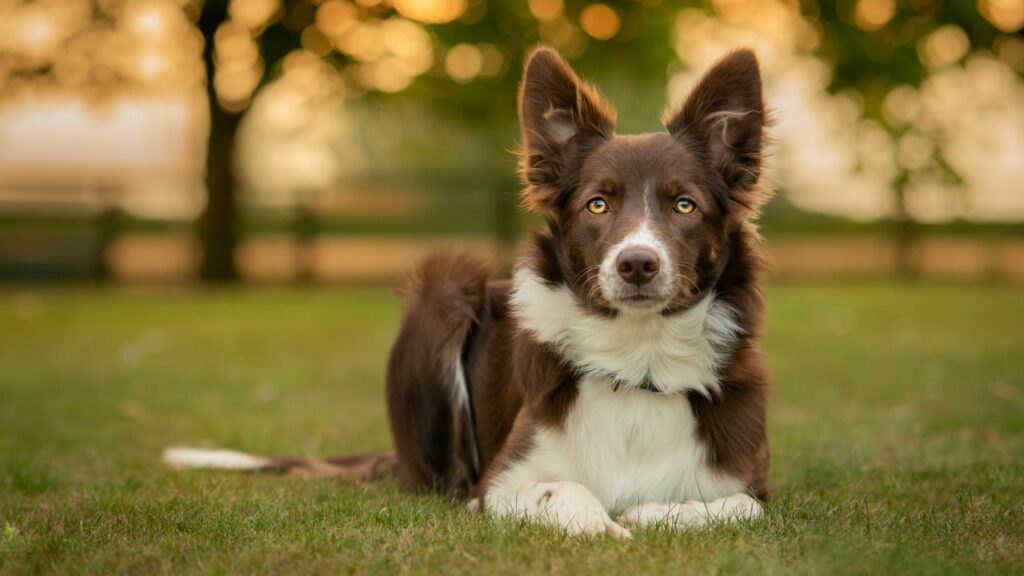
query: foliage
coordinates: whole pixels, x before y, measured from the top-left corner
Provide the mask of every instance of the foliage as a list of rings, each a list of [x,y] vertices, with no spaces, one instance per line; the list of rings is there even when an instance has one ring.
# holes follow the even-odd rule
[[[0,88],[3,96],[31,95],[41,87],[100,99],[127,92],[194,94],[206,87],[210,114],[205,211],[200,223],[206,276],[233,278],[233,254],[240,235],[238,154],[248,190],[267,188],[308,212],[308,195],[330,190],[360,165],[351,140],[372,151],[374,137],[389,139],[389,154],[363,154],[396,165],[395,156],[460,156],[460,150],[445,148],[446,130],[472,133],[470,169],[496,175],[481,185],[494,196],[493,228],[504,242],[515,235],[513,162],[507,152],[516,146],[515,96],[522,59],[532,45],[542,41],[562,50],[582,75],[598,83],[620,111],[619,129],[624,132],[659,130],[658,112],[666,105],[666,83],[674,100],[708,60],[685,45],[695,13],[715,22],[756,29],[768,12],[785,13],[774,33],[789,51],[763,53],[769,75],[798,81],[805,95],[783,110],[803,124],[780,127],[778,184],[803,209],[831,211],[848,217],[930,221],[1020,219],[1024,205],[1005,190],[1024,175],[1017,158],[1024,143],[1024,38],[1024,8],[1012,1],[852,0],[833,2],[782,0],[603,0],[205,0],[56,0],[42,4],[16,1],[0,5]],[[374,130],[393,109],[405,110],[409,122],[441,127],[437,146],[402,149],[404,130]],[[248,127],[265,142],[236,146],[246,131],[241,114],[285,117],[277,124],[255,117]],[[287,141],[308,133],[315,153]],[[802,142],[807,154],[789,154],[792,142]],[[713,33],[720,41],[747,38]],[[305,121],[287,119],[305,110]],[[277,166],[276,176],[262,172]]]

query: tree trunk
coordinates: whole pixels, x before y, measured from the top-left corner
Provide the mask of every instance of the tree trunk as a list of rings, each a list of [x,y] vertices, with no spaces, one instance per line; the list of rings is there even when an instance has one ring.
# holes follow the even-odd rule
[[[238,241],[236,183],[233,167],[233,154],[239,116],[224,111],[213,100],[210,104],[210,132],[207,155],[206,189],[207,201],[200,222],[200,236],[202,248],[202,259],[200,275],[204,280],[219,281],[237,280],[238,274],[234,256]]]
[[[199,223],[199,233],[202,251],[200,275],[206,281],[232,281],[239,278],[235,260],[235,252],[238,242],[238,217],[236,181],[233,163],[235,143],[240,114],[226,111],[219,105],[213,83],[215,70],[214,57],[214,37],[217,27],[227,18],[227,2],[223,0],[208,0],[204,3],[198,24],[205,41],[203,56],[206,72],[210,119],[210,129],[206,165],[206,192],[207,202]]]

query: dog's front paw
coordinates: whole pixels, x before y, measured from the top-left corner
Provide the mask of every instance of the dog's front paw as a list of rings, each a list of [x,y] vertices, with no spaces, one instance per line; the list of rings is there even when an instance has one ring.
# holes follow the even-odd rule
[[[650,502],[636,505],[626,509],[617,519],[620,524],[631,526],[645,526],[652,525],[680,529],[702,526],[707,519],[703,509],[703,503],[690,501],[683,503],[666,503]]]
[[[625,510],[617,519],[620,524],[631,526],[643,526],[647,525],[662,526],[674,529],[700,528],[711,522],[728,522],[759,517],[763,511],[761,505],[754,497],[741,493],[710,502],[690,501],[679,503],[667,503],[649,502],[633,506]]]
[[[535,510],[536,518],[543,522],[561,529],[574,536],[594,536],[605,534],[617,538],[628,539],[632,537],[630,531],[613,521],[597,498],[585,487],[575,482],[561,481],[562,482],[539,483],[532,486],[523,496],[529,499],[526,504]]]

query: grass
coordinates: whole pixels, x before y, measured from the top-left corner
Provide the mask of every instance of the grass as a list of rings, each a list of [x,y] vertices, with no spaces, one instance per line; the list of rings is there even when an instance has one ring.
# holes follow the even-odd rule
[[[382,399],[383,362],[400,315],[399,301],[386,294],[362,290],[157,292],[91,289],[0,292],[0,572],[123,573],[571,573],[1023,573],[1024,550],[1024,296],[1009,287],[867,283],[850,285],[781,285],[771,289],[769,331],[764,341],[777,382],[771,413],[775,498],[761,522],[689,533],[638,531],[633,541],[575,540],[536,526],[488,521],[441,497],[401,494],[393,485],[341,486],[326,481],[165,470],[158,461],[161,448],[177,443],[229,447],[261,453],[334,454],[390,447]]]

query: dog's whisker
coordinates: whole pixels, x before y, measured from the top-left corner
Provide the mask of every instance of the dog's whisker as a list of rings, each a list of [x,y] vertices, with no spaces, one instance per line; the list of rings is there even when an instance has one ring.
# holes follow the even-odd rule
[[[584,269],[577,274],[572,281],[572,285],[574,286],[578,285],[581,278],[586,276],[585,281],[590,281],[589,274],[593,271],[600,271],[600,265],[593,265]]]
[[[697,282],[688,276],[680,272],[676,272],[674,276],[678,280],[682,280],[689,284],[695,292],[699,289]],[[683,287],[685,288],[685,284]]]

